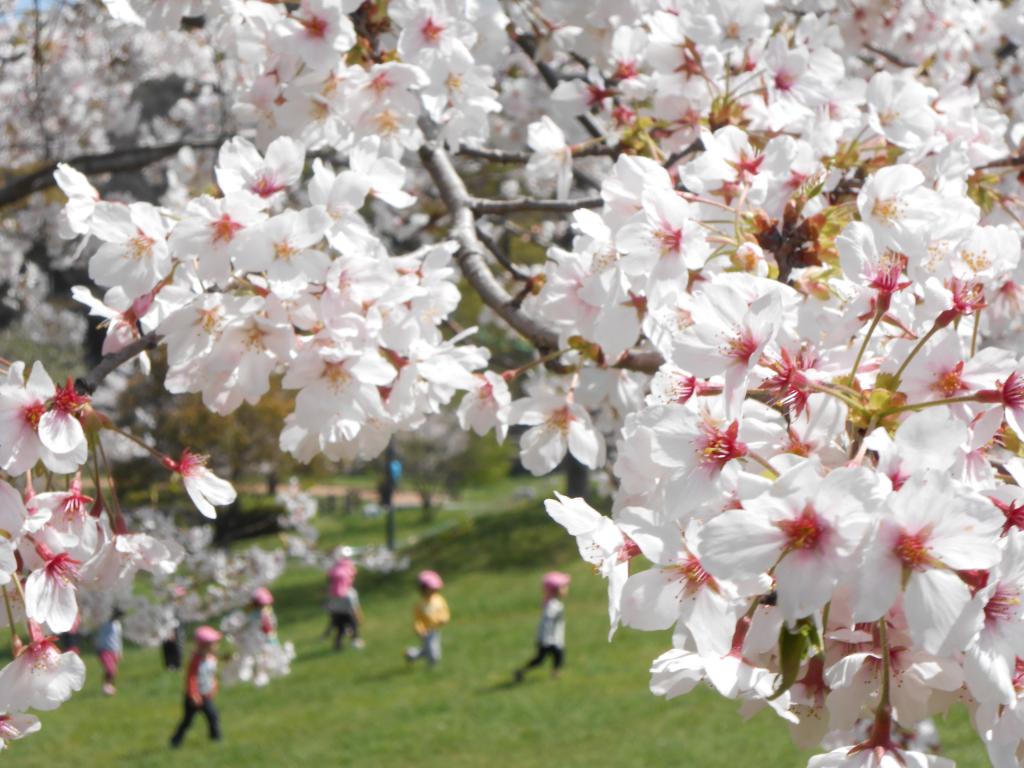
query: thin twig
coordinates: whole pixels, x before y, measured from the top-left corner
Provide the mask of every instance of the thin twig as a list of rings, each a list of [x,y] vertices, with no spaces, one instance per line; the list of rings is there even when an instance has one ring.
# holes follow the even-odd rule
[[[991,161],[975,168],[975,171],[1003,167],[1012,167],[1024,165],[1024,155],[1015,155],[1006,157]]]
[[[565,199],[548,199],[521,197],[503,200],[470,197],[466,201],[469,207],[474,213],[483,214],[503,214],[519,212],[536,211],[555,213],[571,213],[582,208],[597,208],[603,206],[603,199],[599,196],[585,198]]]
[[[689,145],[683,149],[670,154],[668,158],[661,164],[667,169],[689,155],[705,149],[701,138],[698,138]]]
[[[549,65],[538,58],[538,49],[536,41],[532,36],[516,33],[510,24],[509,33],[513,40],[527,55],[537,68],[548,87],[553,90],[559,85],[560,79],[558,73]],[[603,132],[598,124],[590,114],[585,113],[577,116],[577,119],[591,137],[598,138],[602,136]]]
[[[906,68],[917,68],[919,65],[901,57],[890,51],[877,47],[870,43],[866,43],[864,47],[868,50],[898,66]]]
[[[532,156],[531,152],[506,150],[496,148],[468,146],[463,145],[459,148],[456,155],[493,162],[511,164],[526,164]],[[570,147],[573,158],[600,156],[609,156],[613,157],[621,153],[621,148],[608,146],[603,144],[588,144],[577,149]]]
[[[498,241],[478,226],[477,225],[476,230],[477,237],[485,245],[499,263],[509,271],[515,279],[526,282],[531,280],[530,276],[519,269],[509,258],[505,250]]]
[[[83,376],[77,379],[75,383],[75,390],[81,394],[92,395],[103,380],[119,366],[145,352],[156,347],[159,342],[159,336],[154,332],[150,332],[115,353],[106,356],[94,367]]]

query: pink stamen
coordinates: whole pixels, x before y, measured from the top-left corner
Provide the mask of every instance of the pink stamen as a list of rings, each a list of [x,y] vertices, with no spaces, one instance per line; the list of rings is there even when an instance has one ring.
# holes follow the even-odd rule
[[[779,521],[776,525],[785,535],[787,539],[787,550],[818,550],[828,531],[828,526],[809,504],[795,519]]]

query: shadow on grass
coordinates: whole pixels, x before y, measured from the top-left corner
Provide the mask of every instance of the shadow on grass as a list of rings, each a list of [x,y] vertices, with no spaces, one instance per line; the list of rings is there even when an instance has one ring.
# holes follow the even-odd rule
[[[477,695],[488,695],[498,693],[506,692],[523,686],[517,682],[510,674],[508,679],[491,684],[491,685],[475,689],[474,693]]]

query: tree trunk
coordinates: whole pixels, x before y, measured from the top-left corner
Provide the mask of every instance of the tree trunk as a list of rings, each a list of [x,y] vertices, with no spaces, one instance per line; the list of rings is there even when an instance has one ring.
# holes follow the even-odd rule
[[[421,518],[423,522],[431,522],[434,517],[434,510],[432,502],[432,491],[429,489],[420,489],[419,493],[421,501]]]

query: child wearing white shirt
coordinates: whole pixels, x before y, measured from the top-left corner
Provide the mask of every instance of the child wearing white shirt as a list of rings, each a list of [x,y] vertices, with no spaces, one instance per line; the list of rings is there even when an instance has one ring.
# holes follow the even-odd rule
[[[521,683],[527,670],[540,666],[548,656],[552,656],[552,676],[557,678],[564,663],[565,653],[565,608],[563,600],[568,595],[568,588],[571,578],[568,574],[554,571],[547,573],[542,581],[545,596],[540,623],[537,634],[537,652],[533,659],[515,672],[515,680]]]

